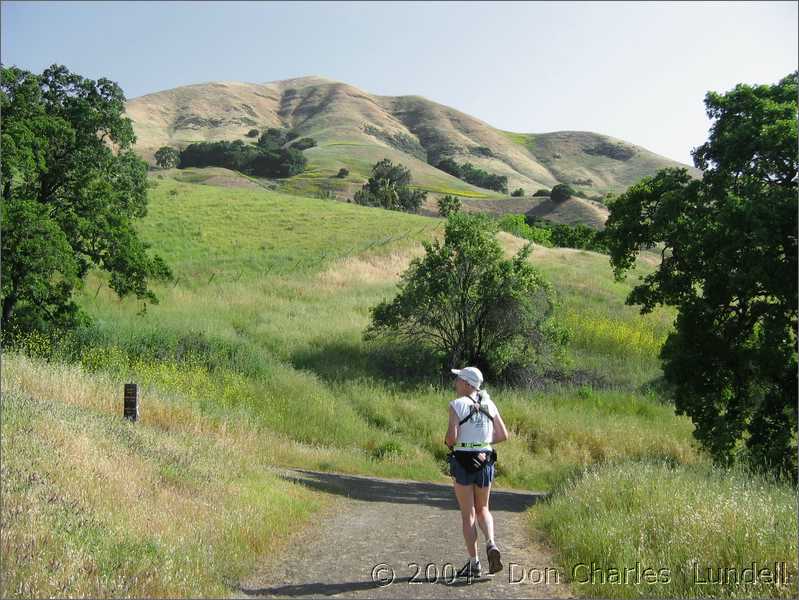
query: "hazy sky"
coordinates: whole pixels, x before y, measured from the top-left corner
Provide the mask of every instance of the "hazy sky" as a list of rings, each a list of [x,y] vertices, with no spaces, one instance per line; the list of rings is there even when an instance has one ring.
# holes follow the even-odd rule
[[[773,83],[797,68],[797,2],[686,3],[459,3],[105,2],[2,2],[1,62],[37,72],[56,62],[92,80],[105,76],[119,83],[128,98],[182,85],[217,80],[264,82],[307,75],[319,75],[350,83],[372,93],[388,95],[418,94],[473,115],[498,128],[521,132],[588,130],[621,138],[690,164],[690,150],[705,141],[709,125],[702,101],[707,90],[727,91],[737,83]]]

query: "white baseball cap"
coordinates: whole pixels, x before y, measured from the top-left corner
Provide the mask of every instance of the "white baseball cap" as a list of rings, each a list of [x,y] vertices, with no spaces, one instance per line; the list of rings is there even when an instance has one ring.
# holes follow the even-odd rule
[[[451,372],[474,387],[474,388],[479,390],[483,382],[483,376],[480,370],[475,367],[466,367],[462,369],[451,369]]]

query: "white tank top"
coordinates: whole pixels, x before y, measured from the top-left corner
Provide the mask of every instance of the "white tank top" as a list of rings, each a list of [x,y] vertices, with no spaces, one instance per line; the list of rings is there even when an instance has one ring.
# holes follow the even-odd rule
[[[459,427],[456,443],[462,442],[469,443],[485,442],[485,444],[471,448],[454,448],[459,451],[468,450],[479,451],[490,450],[490,443],[493,436],[493,420],[481,412],[477,411]],[[467,396],[462,396],[450,402],[457,416],[459,421],[465,418],[470,412],[475,404],[475,399]],[[487,391],[483,390],[479,392],[482,399],[482,405],[494,419],[499,414],[498,409],[491,399]]]

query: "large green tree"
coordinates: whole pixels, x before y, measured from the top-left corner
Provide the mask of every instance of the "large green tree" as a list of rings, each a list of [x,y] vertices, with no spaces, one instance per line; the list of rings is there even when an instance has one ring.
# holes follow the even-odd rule
[[[105,78],[94,81],[69,72],[65,67],[55,64],[39,75],[13,67],[3,67],[0,86],[2,155],[2,319],[3,329],[15,327],[22,329],[74,326],[81,315],[71,296],[93,266],[109,273],[109,286],[121,297],[131,294],[156,304],[158,300],[147,284],[152,279],[170,279],[171,271],[159,256],[151,256],[133,228],[133,220],[145,216],[147,204],[147,166],[131,149],[135,139],[131,121],[124,115],[124,94],[117,84]]]
[[[424,242],[425,256],[414,260],[401,278],[398,295],[392,301],[383,301],[371,309],[372,322],[364,333],[365,339],[385,338],[431,349],[438,355],[444,368],[467,364],[477,365],[490,377],[504,376],[508,368],[542,370],[563,362],[567,333],[552,320],[555,303],[555,291],[527,259],[532,246],[526,246],[511,260],[505,259],[501,248],[495,237],[496,225],[484,215],[457,212],[449,215],[443,241]]]
[[[661,351],[665,378],[673,385],[676,410],[693,418],[696,436],[720,464],[730,464],[740,457],[761,470],[796,476],[797,380],[797,74],[793,73],[774,85],[739,85],[725,94],[709,92],[705,99],[707,114],[713,121],[708,141],[693,151],[695,165],[704,171],[701,180],[692,179],[684,169],[665,169],[631,187],[612,204],[604,233],[617,279],[634,264],[639,248],[663,245],[661,265],[632,290],[626,303],[642,305],[641,313],[650,312],[656,304],[677,306],[677,320]]]

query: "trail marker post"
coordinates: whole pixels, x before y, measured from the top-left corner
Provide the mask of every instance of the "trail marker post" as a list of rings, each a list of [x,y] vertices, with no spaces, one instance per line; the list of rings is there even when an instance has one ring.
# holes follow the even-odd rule
[[[123,417],[134,422],[137,421],[139,415],[138,394],[137,384],[133,383],[124,384],[124,406]]]

